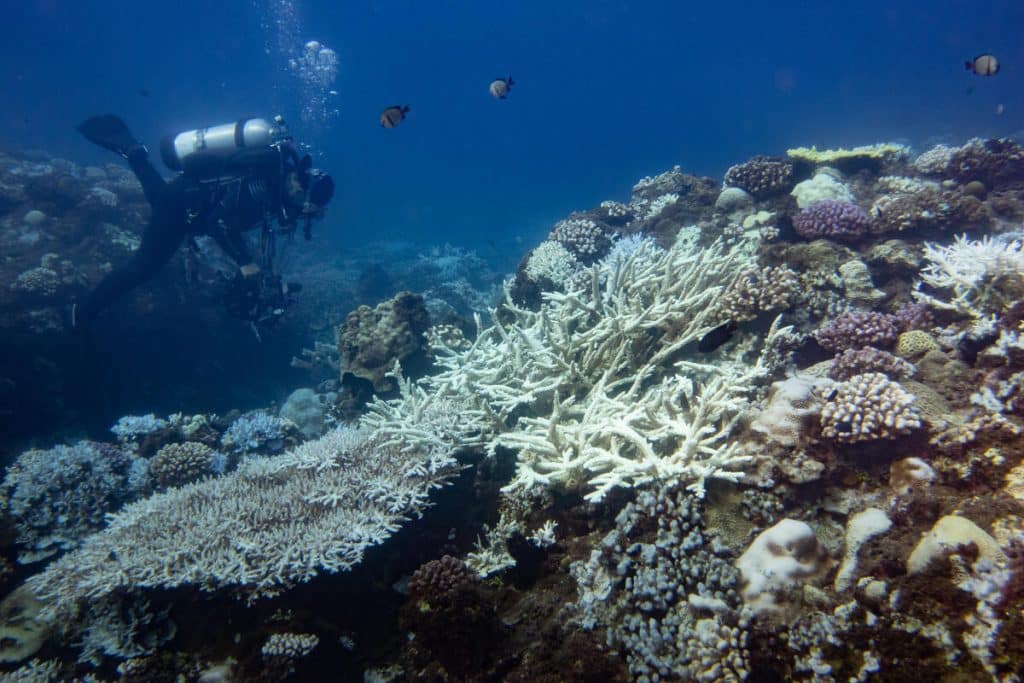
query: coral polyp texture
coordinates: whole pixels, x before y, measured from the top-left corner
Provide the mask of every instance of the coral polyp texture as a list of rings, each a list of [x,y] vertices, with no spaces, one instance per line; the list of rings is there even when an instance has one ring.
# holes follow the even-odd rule
[[[606,253],[611,244],[611,240],[606,229],[593,220],[583,217],[572,217],[565,220],[559,221],[550,232],[548,239],[559,243],[579,260],[585,263],[592,262]]]
[[[883,373],[868,372],[853,376],[837,385],[833,396],[826,402],[821,411],[822,435],[840,442],[851,443],[881,439],[886,439],[909,434],[921,426],[920,414],[915,404],[915,396],[902,388],[899,384],[889,380]]]
[[[842,313],[814,332],[814,337],[824,348],[836,351],[867,346],[890,347],[896,340],[900,331],[895,315],[868,311]]]
[[[784,193],[791,189],[793,180],[793,165],[783,159],[763,156],[757,156],[741,164],[735,165],[728,169],[725,176],[726,185],[742,189],[754,197],[760,199]]]
[[[867,213],[851,202],[826,199],[814,203],[802,210],[793,219],[793,227],[800,236],[810,239],[814,239],[823,237],[842,240],[855,240],[868,232],[870,228],[870,219]]]

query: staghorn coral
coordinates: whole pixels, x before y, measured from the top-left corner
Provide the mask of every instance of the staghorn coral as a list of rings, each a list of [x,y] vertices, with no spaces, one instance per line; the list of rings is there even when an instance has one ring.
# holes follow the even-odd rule
[[[788,309],[797,297],[799,289],[799,278],[795,271],[784,265],[776,267],[765,267],[749,266],[741,269],[739,276],[729,286],[723,294],[718,309],[717,320],[739,322],[756,318],[759,313]]]
[[[896,341],[899,331],[894,315],[875,312],[849,312],[838,315],[813,333],[820,346],[835,351],[866,346],[889,347]]]
[[[834,380],[847,380],[855,375],[870,372],[882,373],[891,379],[898,379],[909,378],[916,370],[914,365],[893,354],[871,347],[863,347],[859,349],[848,348],[833,359],[827,375]]]
[[[740,188],[755,198],[760,199],[784,193],[792,188],[793,176],[793,167],[791,163],[779,158],[763,156],[756,156],[746,162],[730,167],[725,174],[725,185]]]
[[[149,461],[149,475],[155,486],[160,489],[190,483],[213,473],[217,454],[211,447],[199,442],[185,442],[164,445]]]
[[[600,500],[615,486],[632,486],[654,479],[684,479],[699,494],[707,477],[737,477],[733,469],[744,461],[725,439],[735,424],[741,394],[768,369],[763,365],[722,367],[683,363],[689,377],[660,367],[674,352],[708,332],[714,311],[707,305],[715,301],[741,253],[725,251],[719,242],[703,250],[691,246],[689,233],[682,233],[673,248],[665,252],[641,243],[624,262],[593,266],[591,288],[551,294],[539,314],[517,310],[518,324],[481,333],[471,355],[460,359],[473,365],[461,372],[480,376],[473,395],[494,400],[486,410],[501,415],[531,404],[543,406],[539,413],[520,418],[515,429],[498,434],[495,443],[519,450],[517,475],[505,490],[528,489],[536,485],[589,488],[588,500]]]
[[[959,235],[949,246],[933,243],[925,243],[926,267],[920,272],[920,281],[916,283],[913,295],[916,300],[940,310],[953,311],[978,320],[1003,311],[1019,300],[1024,292],[1024,247],[1021,240],[1006,240],[986,236],[977,241],[967,239],[966,235]],[[921,285],[927,285],[935,294],[924,291]],[[949,292],[949,298],[938,296],[942,292]]]
[[[870,228],[870,217],[854,203],[825,199],[814,203],[804,209],[793,218],[793,226],[798,234],[808,239],[815,239],[823,237],[844,240],[856,240],[868,232]]]
[[[921,425],[919,412],[914,403],[915,397],[881,373],[870,372],[852,376],[849,380],[837,384],[833,395],[822,408],[820,420],[823,436],[846,443],[892,438],[909,433]]]

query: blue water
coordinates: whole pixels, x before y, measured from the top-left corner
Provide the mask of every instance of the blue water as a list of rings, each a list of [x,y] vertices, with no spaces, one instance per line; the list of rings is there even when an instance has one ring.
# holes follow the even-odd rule
[[[119,112],[151,146],[165,133],[249,116],[284,113],[297,137],[313,145],[340,185],[330,217],[318,230],[335,249],[376,239],[476,245],[517,259],[522,247],[540,240],[555,219],[608,198],[625,198],[634,180],[678,164],[690,172],[719,177],[729,165],[759,153],[778,154],[795,145],[837,146],[897,139],[917,144],[1015,133],[1024,128],[1024,2],[695,3],[665,2],[401,2],[382,0],[347,2],[69,2],[38,0],[6,4],[0,43],[4,106],[0,110],[0,143],[45,149],[80,162],[111,160],[76,136],[72,125],[93,112]],[[316,38],[340,54],[335,116],[302,122],[302,84],[287,67],[288,52]],[[983,79],[964,72],[963,61],[990,50],[1004,66],[995,78]],[[399,102],[413,107],[409,118],[393,131],[378,127],[380,109]],[[486,91],[491,78],[509,75],[517,81],[508,101],[494,101]]]

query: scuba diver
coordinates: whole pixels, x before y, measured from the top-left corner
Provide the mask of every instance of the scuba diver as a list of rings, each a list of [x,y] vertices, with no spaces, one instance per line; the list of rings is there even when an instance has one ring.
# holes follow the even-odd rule
[[[313,167],[310,155],[300,157],[280,115],[272,123],[262,119],[244,119],[235,123],[190,131],[163,138],[160,152],[166,166],[181,173],[166,182],[150,162],[147,148],[136,139],[122,120],[114,115],[92,116],[77,128],[89,141],[125,157],[136,176],[151,207],[151,217],[143,232],[141,243],[128,262],[109,273],[84,300],[71,306],[70,325],[75,332],[87,331],[99,313],[119,297],[156,275],[184,241],[196,250],[195,237],[209,235],[240,268],[228,285],[226,300],[229,313],[248,320],[254,332],[278,319],[298,285],[283,283],[272,267],[277,232],[292,236],[301,220],[305,239],[311,239],[311,222],[322,217],[335,189],[330,175]],[[242,233],[261,228],[259,262],[251,256]]]

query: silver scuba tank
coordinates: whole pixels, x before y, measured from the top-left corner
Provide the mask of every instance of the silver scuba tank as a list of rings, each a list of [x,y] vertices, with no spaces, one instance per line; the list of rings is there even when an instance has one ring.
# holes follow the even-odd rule
[[[250,118],[227,124],[191,130],[164,137],[161,142],[161,156],[167,167],[173,170],[182,170],[189,158],[198,155],[210,157],[226,157],[244,148],[253,148],[266,147],[287,137],[288,133],[282,117],[278,116],[272,122],[262,118]]]

